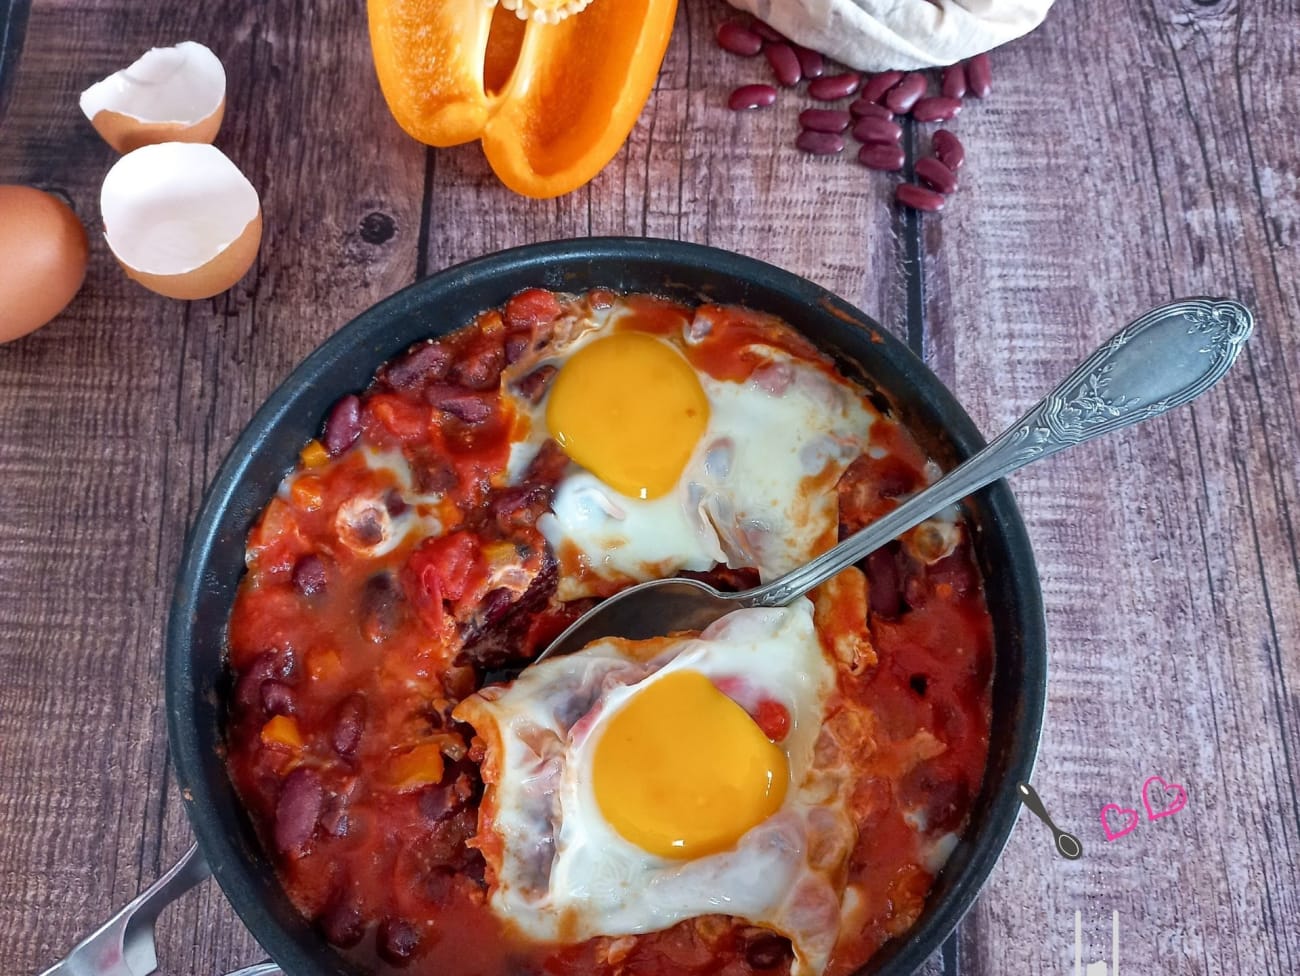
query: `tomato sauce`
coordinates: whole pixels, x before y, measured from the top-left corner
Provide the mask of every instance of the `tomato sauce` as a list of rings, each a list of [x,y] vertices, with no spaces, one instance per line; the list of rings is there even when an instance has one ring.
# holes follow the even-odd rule
[[[790,944],[770,931],[719,915],[690,919],[660,933],[597,938],[575,946],[536,945],[514,937],[488,908],[484,857],[470,842],[479,831],[482,747],[451,715],[454,705],[504,670],[521,667],[594,600],[557,600],[557,561],[536,527],[568,462],[552,441],[513,479],[506,472],[521,422],[502,388],[537,403],[554,367],[520,375],[513,365],[546,343],[560,318],[624,301],[645,332],[696,327],[692,364],[720,378],[745,380],[757,363],[735,347],[758,341],[832,371],[829,360],[771,317],[734,308],[688,309],[656,298],[595,292],[574,299],[533,288],[451,336],[416,346],[380,369],[371,388],[336,411],[250,531],[244,577],[229,622],[228,769],[290,897],[327,940],[367,964],[419,974],[546,974],[783,973],[790,969]],[[915,923],[951,840],[962,831],[984,772],[988,743],[993,631],[965,530],[959,523],[924,527],[873,555],[863,566],[858,618],[818,620],[824,643],[855,648],[840,670],[838,708],[826,721],[853,768],[849,805],[859,833],[848,867],[845,918],[828,972],[848,973]],[[872,426],[871,450],[848,468],[838,485],[841,536],[882,515],[931,478],[928,460],[905,429],[883,416]],[[721,567],[703,575],[726,589],[751,585],[753,574]],[[790,718],[772,701],[757,719],[778,742]]]

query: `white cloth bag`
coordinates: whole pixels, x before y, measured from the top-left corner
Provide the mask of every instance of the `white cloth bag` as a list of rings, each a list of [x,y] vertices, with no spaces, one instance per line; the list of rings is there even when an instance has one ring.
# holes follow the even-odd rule
[[[729,0],[734,6],[746,10],[798,43],[859,70],[870,71],[945,66],[993,48],[1025,34],[1041,24],[1053,0]]]

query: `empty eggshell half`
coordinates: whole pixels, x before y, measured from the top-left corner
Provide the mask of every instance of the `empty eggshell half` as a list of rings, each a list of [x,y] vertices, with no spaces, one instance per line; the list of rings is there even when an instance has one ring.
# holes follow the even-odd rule
[[[211,143],[218,132],[225,110],[226,76],[219,58],[205,45],[188,40],[173,47],[151,49],[130,65],[86,89],[80,97],[80,107],[100,135],[117,151],[125,153],[145,145],[171,141]]]
[[[101,211],[108,245],[129,276],[151,290],[172,298],[191,300],[210,297],[231,287],[253,264],[260,242],[262,226],[258,193],[238,168],[217,148],[205,144],[165,143],[142,147],[122,157],[107,174],[101,192]]]

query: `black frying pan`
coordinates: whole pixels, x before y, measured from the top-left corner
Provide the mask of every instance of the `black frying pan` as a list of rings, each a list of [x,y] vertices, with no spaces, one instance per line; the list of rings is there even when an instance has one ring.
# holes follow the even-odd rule
[[[245,535],[308,439],[317,434],[327,409],[344,393],[365,389],[378,366],[419,339],[452,331],[529,285],[574,292],[596,287],[657,294],[680,300],[737,303],[780,316],[837,358],[845,372],[885,397],[931,455],[947,468],[981,448],[984,440],[957,401],[910,351],[862,313],[807,280],[751,259],[703,246],[644,239],[600,238],[539,244],[491,255],[438,273],[370,309],[325,342],[278,388],[240,436],[215,478],[186,544],[172,603],[166,647],[166,698],[170,746],[184,801],[204,855],[233,907],[263,947],[289,976],[358,975],[362,970],[331,948],[287,900],[229,781],[223,761],[226,623],[244,566]],[[971,905],[1007,841],[1020,805],[1014,784],[1029,781],[1045,706],[1046,651],[1041,597],[1032,552],[1008,487],[998,482],[967,501],[995,630],[993,710],[989,765],[970,825],[937,882],[922,917],[906,937],[887,945],[862,972],[878,976],[911,974],[933,953]]]

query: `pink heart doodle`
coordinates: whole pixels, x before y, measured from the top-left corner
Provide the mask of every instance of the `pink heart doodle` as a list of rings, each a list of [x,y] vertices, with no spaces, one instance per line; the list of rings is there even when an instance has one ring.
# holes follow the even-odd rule
[[[1130,833],[1137,827],[1140,819],[1137,809],[1124,808],[1113,802],[1102,807],[1100,814],[1101,823],[1107,841],[1113,841]],[[1112,829],[1107,816],[1111,812],[1122,815],[1129,820],[1122,828]]]
[[[1184,809],[1187,802],[1187,794],[1183,785],[1175,783],[1166,783],[1159,775],[1153,775],[1146,780],[1142,787],[1142,797],[1149,822],[1172,815]],[[1174,797],[1163,809],[1157,812],[1153,807],[1149,790],[1153,783],[1158,783],[1161,791],[1160,800],[1164,802],[1168,801],[1168,794],[1173,793]]]

